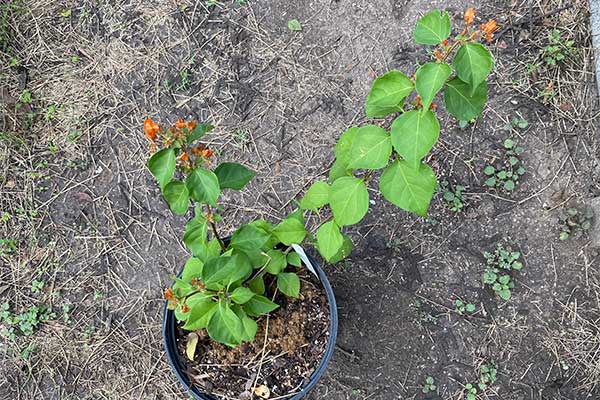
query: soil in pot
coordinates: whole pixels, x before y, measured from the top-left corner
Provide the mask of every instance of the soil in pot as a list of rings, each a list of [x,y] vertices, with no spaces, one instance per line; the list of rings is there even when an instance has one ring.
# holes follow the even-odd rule
[[[190,361],[185,354],[186,336],[189,332],[182,329],[179,322],[176,331],[179,357],[184,362],[189,379],[201,392],[225,399],[250,399],[254,387],[264,385],[269,389],[271,398],[294,394],[308,381],[324,356],[329,338],[330,311],[326,294],[322,285],[314,275],[305,270],[299,273],[302,282],[300,298],[296,299],[288,298],[278,292],[274,300],[280,307],[268,317],[264,316],[257,319],[258,329],[254,342],[243,344],[234,349],[210,340],[206,331],[197,331],[200,337],[194,361]],[[272,299],[276,286],[275,282],[266,281],[267,289],[265,296]],[[260,377],[256,378],[260,369]]]

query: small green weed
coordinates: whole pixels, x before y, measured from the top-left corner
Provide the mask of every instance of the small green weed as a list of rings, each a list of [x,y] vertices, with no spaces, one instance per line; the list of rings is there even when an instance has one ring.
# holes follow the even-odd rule
[[[300,22],[296,19],[291,19],[293,20],[289,20],[287,24],[289,30],[295,32],[303,31],[302,30],[302,26]]]
[[[548,38],[549,44],[541,50],[541,55],[543,60],[547,66],[556,66],[560,62],[564,60],[568,57],[574,54],[574,40],[564,40],[562,37],[562,33],[557,28],[550,33]]]
[[[490,285],[496,294],[501,298],[506,301],[510,299],[512,295],[511,291],[515,286],[511,278],[510,271],[521,271],[524,265],[518,260],[521,254],[517,251],[513,251],[509,247],[505,248],[502,244],[498,244],[496,250],[492,253],[486,251],[483,254],[486,260],[487,265],[483,275],[483,279],[484,283]]]
[[[4,239],[0,239],[0,256],[5,256],[9,255],[14,254],[17,249],[17,243],[15,239],[7,238],[2,238]]]
[[[504,141],[503,145],[505,149],[505,159],[503,165],[495,167],[492,165],[487,165],[484,169],[484,174],[489,178],[485,181],[485,185],[491,188],[501,188],[507,192],[512,192],[516,187],[521,176],[525,174],[525,169],[519,157],[524,151],[523,147],[517,146],[515,141],[509,138]]]
[[[466,400],[477,400],[478,389],[483,392],[487,389],[489,385],[495,383],[497,380],[497,363],[493,360],[488,363],[484,364],[480,367],[479,374],[479,380],[476,386],[468,382],[465,386],[466,391]]]
[[[503,128],[504,130],[510,132],[513,130],[518,129],[516,128],[523,130],[529,127],[529,123],[527,120],[520,118],[514,117],[509,121],[511,122],[506,123]]]
[[[39,293],[45,286],[45,282],[43,281],[37,280],[33,280],[31,286],[31,292],[34,293]]]
[[[561,241],[564,241],[570,238],[570,237],[579,233],[587,232],[591,228],[594,215],[593,209],[586,207],[581,209],[577,208],[567,208],[561,216],[560,218],[562,225],[562,229],[559,237]]]
[[[455,312],[459,314],[460,315],[462,315],[466,313],[471,313],[475,312],[476,308],[475,304],[470,303],[466,303],[460,299],[456,299],[458,300],[455,300]]]
[[[430,376],[428,376],[427,378],[426,376],[425,382],[422,389],[422,392],[425,393],[435,392],[437,390],[437,386],[434,383],[434,378]]]
[[[455,185],[454,190],[451,189],[449,184],[447,180],[443,180],[443,181],[439,183],[436,190],[440,193],[443,193],[443,198],[445,205],[453,211],[458,213],[464,208],[466,201],[464,194],[465,187],[459,184]]]
[[[18,332],[24,336],[31,336],[39,326],[39,325],[57,317],[50,307],[44,305],[31,307],[25,311],[19,314],[11,314],[10,309],[10,305],[8,302],[4,302],[0,307],[0,325],[2,325],[2,330],[0,331],[0,335],[10,340],[14,340]]]

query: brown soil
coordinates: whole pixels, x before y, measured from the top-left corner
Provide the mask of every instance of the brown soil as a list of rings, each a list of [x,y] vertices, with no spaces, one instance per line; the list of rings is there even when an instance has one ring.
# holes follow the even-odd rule
[[[318,280],[312,274],[305,272],[301,274],[302,284],[301,297],[297,299],[289,299],[279,293],[274,300],[282,306],[267,318],[262,316],[257,322],[259,326],[255,340],[250,343],[245,343],[235,349],[213,342],[204,330],[198,332],[200,338],[194,362],[190,362],[185,355],[185,337],[188,331],[177,330],[180,357],[185,363],[190,381],[203,391],[226,398],[241,399],[249,399],[254,387],[264,385],[271,391],[271,398],[295,394],[302,385],[306,384],[323,357],[329,340],[330,313],[326,294]],[[267,296],[271,298],[274,291],[267,289]],[[259,369],[261,379],[256,379]]]

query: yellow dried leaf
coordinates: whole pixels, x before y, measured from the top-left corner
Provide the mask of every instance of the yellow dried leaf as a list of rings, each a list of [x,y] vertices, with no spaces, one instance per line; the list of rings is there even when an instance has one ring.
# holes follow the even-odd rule
[[[266,399],[270,398],[270,392],[269,388],[264,385],[257,386],[259,387],[254,388],[254,394],[261,398]]]
[[[186,349],[186,354],[189,360],[193,361],[198,341],[198,336],[195,332],[191,332],[193,333],[188,334],[187,338]]]

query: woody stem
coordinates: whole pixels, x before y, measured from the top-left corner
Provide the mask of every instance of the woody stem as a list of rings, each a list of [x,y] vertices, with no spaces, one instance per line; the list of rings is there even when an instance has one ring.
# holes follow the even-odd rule
[[[225,245],[218,232],[215,224],[212,217],[213,215],[210,205],[206,204],[208,213],[207,218],[209,222],[211,229],[221,248],[224,252],[227,250]]]

